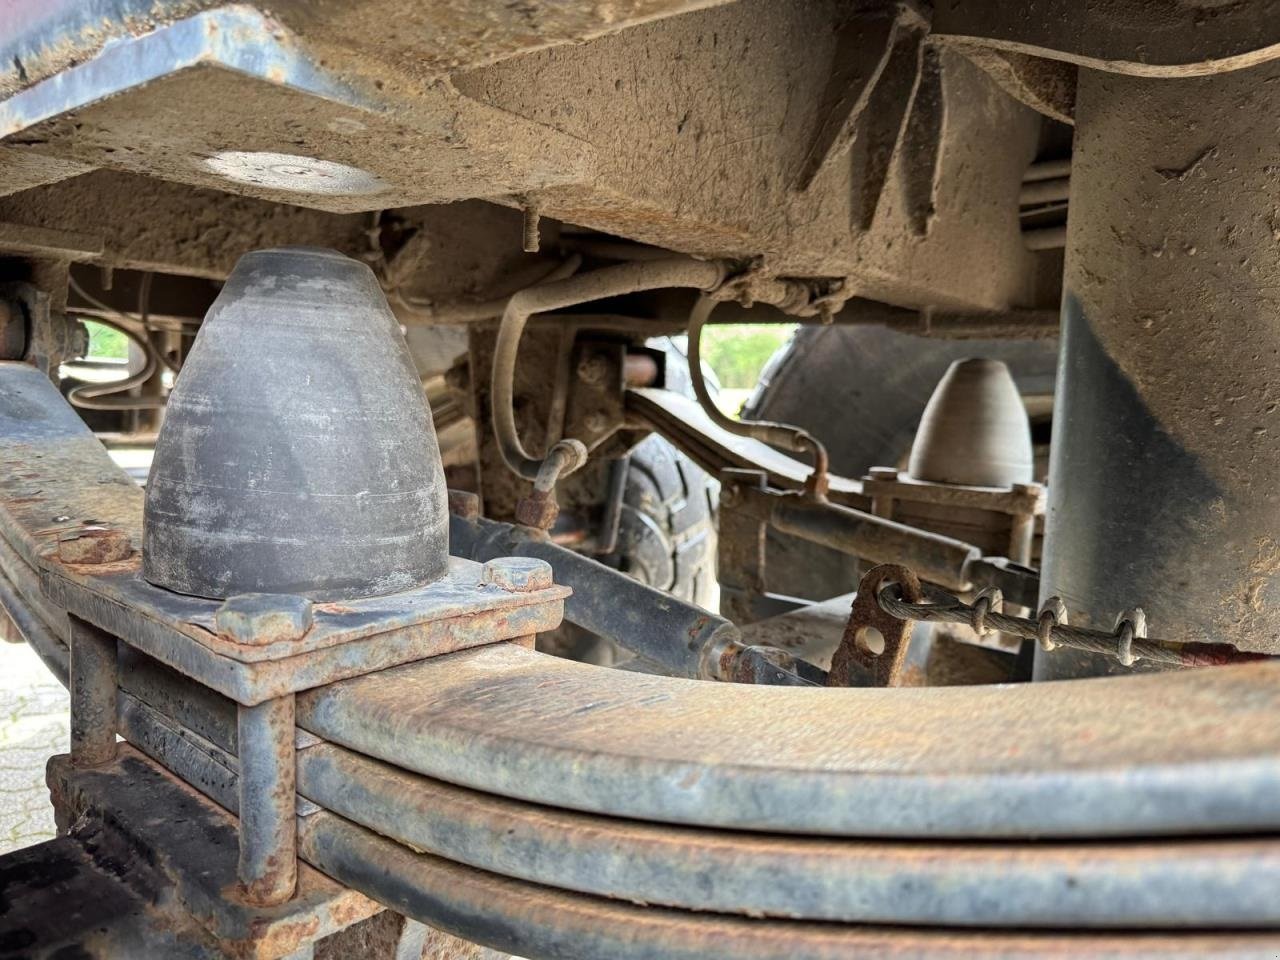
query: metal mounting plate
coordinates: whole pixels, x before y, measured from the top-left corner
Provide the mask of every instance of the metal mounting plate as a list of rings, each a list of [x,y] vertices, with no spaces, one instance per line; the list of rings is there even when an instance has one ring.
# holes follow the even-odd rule
[[[11,472],[0,484],[0,534],[15,550],[9,562],[39,571],[42,593],[46,599],[242,704],[255,704],[273,697],[454,650],[553,630],[561,620],[567,589],[559,586],[525,593],[508,592],[481,582],[480,563],[454,558],[446,578],[416,591],[340,604],[316,604],[314,627],[300,640],[245,646],[216,635],[213,618],[219,602],[174,594],[143,581],[137,551],[118,561],[96,564],[68,563],[58,558],[59,541],[89,529],[105,529],[127,537],[134,546],[141,542],[142,492],[114,464],[104,449],[43,373],[25,364],[0,363],[0,460]]]

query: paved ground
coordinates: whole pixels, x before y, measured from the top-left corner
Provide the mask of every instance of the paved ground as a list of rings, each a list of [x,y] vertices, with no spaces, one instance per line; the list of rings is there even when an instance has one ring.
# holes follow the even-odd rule
[[[44,780],[44,764],[51,755],[68,751],[69,719],[67,692],[26,644],[11,644],[0,640],[0,854],[51,838],[55,832],[53,814]]]

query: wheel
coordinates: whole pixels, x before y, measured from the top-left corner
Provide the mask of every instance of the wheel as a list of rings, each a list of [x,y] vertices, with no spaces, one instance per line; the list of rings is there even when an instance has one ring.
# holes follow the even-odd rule
[[[644,583],[696,603],[708,605],[714,595],[715,532],[711,478],[663,438],[653,434],[636,447],[630,456],[615,550],[599,559]]]

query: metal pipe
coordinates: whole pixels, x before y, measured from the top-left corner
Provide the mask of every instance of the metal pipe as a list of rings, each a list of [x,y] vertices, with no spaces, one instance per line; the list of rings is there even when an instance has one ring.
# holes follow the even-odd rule
[[[86,621],[72,617],[71,622],[70,667],[70,752],[73,764],[78,767],[97,767],[111,762],[116,754],[117,639]]]
[[[295,697],[290,694],[251,707],[241,705],[238,710],[237,734],[241,775],[238,782],[238,805],[240,816],[240,846],[239,875],[245,898],[254,904],[266,906],[283,902],[293,896],[297,875],[295,808],[296,804]]]
[[[698,298],[690,314],[688,326],[688,363],[691,382],[696,396],[703,410],[715,425],[732,434],[757,440],[795,452],[807,452],[813,459],[813,471],[806,483],[806,490],[825,495],[829,463],[826,448],[808,431],[793,425],[768,421],[752,420],[739,421],[725,415],[710,396],[701,368],[700,339],[703,326],[708,322],[717,305],[716,300],[703,296]]]
[[[791,496],[778,498],[770,512],[770,524],[778,531],[876,563],[897,563],[913,569],[921,578],[957,591],[966,591],[970,586],[969,566],[981,558],[981,551],[974,545],[836,504]]]
[[[1067,238],[1067,229],[1065,225],[1026,230],[1022,234],[1024,243],[1029,250],[1038,250],[1061,249],[1066,246]]]
[[[595,300],[653,289],[678,288],[713,289],[722,282],[725,271],[721,263],[681,258],[663,260],[629,263],[525,289],[513,295],[506,305],[494,350],[490,392],[493,426],[502,459],[514,473],[529,480],[536,479],[542,460],[526,452],[520,439],[514,413],[514,377],[520,337],[532,314],[568,307]]]
[[[1026,207],[1068,201],[1070,190],[1070,177],[1057,178],[1028,182],[1024,182],[1019,195],[1019,206]]]
[[[1071,157],[1038,162],[1030,165],[1026,170],[1023,177],[1023,182],[1027,183],[1069,177],[1071,169]]]
[[[410,325],[445,325],[471,323],[500,318],[512,294],[503,295],[480,301],[458,301],[434,304],[429,301],[401,293],[398,287],[390,291],[391,299],[405,310]],[[521,281],[516,289],[562,280],[574,275],[581,265],[582,256],[574,254],[550,267],[540,266],[537,274]]]
[[[468,520],[452,515],[450,522],[451,553],[481,562],[504,556],[526,556],[541,559],[551,564],[556,583],[571,587],[574,592],[565,601],[565,620],[620,645],[634,653],[688,677],[714,678],[718,651],[739,638],[736,626],[726,619],[631,578],[624,574],[514,526],[483,519]]]

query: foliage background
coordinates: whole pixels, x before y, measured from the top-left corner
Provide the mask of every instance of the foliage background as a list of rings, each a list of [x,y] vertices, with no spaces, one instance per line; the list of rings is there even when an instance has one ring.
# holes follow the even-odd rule
[[[797,327],[793,324],[727,324],[707,326],[703,329],[701,350],[704,363],[713,370],[721,385],[718,405],[728,414],[736,416],[752,392],[764,367],[776,351],[788,343]]]

